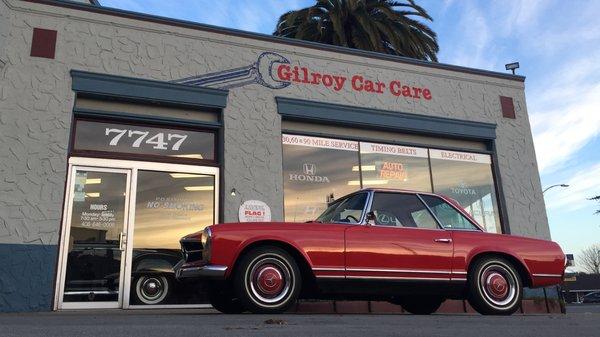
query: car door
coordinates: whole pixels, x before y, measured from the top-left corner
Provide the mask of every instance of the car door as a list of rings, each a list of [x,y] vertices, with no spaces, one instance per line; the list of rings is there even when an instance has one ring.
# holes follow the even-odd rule
[[[451,263],[453,248],[451,233],[441,228],[436,220],[422,201],[416,194],[392,192],[373,192],[370,210],[374,216],[371,224],[349,227],[346,231],[345,241],[346,247],[346,275],[348,279],[387,279],[428,281],[445,280],[451,280]]]

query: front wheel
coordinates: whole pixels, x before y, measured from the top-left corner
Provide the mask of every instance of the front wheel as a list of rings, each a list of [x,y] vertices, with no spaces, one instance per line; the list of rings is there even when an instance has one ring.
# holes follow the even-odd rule
[[[302,283],[300,271],[294,259],[283,249],[272,246],[264,246],[253,249],[242,257],[236,269],[234,277],[234,287],[237,295],[246,309],[253,313],[283,313],[295,303],[298,297]]]
[[[512,263],[501,257],[488,257],[477,260],[469,272],[468,279],[469,289],[468,300],[472,307],[480,313],[486,315],[509,315],[517,311],[521,304],[523,289],[521,278],[518,272]]]

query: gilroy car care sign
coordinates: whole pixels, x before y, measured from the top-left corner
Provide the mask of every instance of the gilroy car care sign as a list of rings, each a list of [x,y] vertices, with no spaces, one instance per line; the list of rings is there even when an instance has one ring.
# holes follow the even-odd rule
[[[433,99],[433,93],[429,88],[407,82],[403,79],[397,78],[386,81],[380,81],[372,74],[344,73],[335,73],[325,69],[312,69],[300,63],[294,62],[285,56],[271,51],[265,51],[259,55],[256,61],[246,66],[193,76],[176,80],[177,83],[198,86],[204,86],[225,89],[230,89],[253,84],[258,84],[271,89],[282,89],[291,85],[312,86],[336,92],[345,91],[361,92],[378,95],[390,95],[407,99],[423,100],[428,101]]]

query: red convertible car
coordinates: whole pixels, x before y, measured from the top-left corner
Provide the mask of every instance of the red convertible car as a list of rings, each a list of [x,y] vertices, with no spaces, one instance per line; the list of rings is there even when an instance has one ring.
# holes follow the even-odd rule
[[[402,305],[405,310],[415,314],[434,313],[445,299],[466,299],[481,314],[511,314],[519,308],[524,287],[541,287],[559,284],[563,277],[566,260],[561,248],[554,242],[516,236],[487,233],[454,200],[434,194],[380,189],[365,189],[335,200],[316,220],[305,223],[231,223],[209,226],[202,232],[191,234],[180,239],[184,258],[174,269],[179,279],[201,279],[209,282],[211,304],[223,313],[278,313],[286,311],[298,299],[383,300]]]

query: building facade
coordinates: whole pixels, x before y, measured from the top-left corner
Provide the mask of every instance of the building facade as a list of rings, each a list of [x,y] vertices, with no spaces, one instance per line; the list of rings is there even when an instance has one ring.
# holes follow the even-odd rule
[[[205,303],[204,292],[174,281],[167,272],[177,258],[178,238],[214,223],[258,219],[304,221],[316,217],[328,202],[363,187],[387,187],[436,192],[453,197],[489,231],[550,239],[521,76],[453,66],[232,30],[65,1],[35,0],[0,0],[0,191],[0,311],[23,311],[97,307],[132,308],[142,305],[195,305]]]

